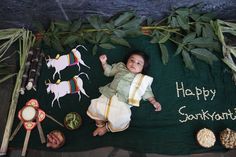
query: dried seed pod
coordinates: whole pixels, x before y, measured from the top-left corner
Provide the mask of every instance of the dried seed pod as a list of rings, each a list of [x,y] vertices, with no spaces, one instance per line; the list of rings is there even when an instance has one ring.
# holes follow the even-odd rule
[[[227,128],[221,132],[220,135],[221,144],[226,148],[228,149],[232,149],[236,148],[236,132],[228,128]]]
[[[208,148],[213,147],[216,141],[216,138],[214,134],[210,129],[204,128],[200,130],[199,130],[197,134],[197,140],[200,145],[205,148]]]

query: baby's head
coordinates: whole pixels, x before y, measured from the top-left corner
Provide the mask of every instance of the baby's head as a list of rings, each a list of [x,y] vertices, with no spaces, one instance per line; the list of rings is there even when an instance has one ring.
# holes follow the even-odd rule
[[[130,52],[125,58],[125,61],[124,61],[128,70],[133,73],[136,74],[141,73],[146,74],[147,71],[149,67],[150,62],[149,60],[149,56],[144,53],[144,52],[137,50]]]

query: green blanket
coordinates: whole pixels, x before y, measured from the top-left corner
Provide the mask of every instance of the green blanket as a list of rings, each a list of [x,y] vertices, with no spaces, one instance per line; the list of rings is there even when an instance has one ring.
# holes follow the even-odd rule
[[[60,98],[61,108],[58,107],[57,102],[51,108],[51,103],[53,99],[53,94],[47,94],[46,89],[45,80],[50,80],[55,83],[58,78],[57,74],[55,80],[51,79],[54,69],[48,69],[44,61],[38,84],[37,91],[29,91],[19,99],[17,111],[22,108],[29,99],[35,98],[39,101],[41,109],[62,123],[65,115],[70,112],[77,112],[81,115],[83,120],[82,125],[79,129],[72,131],[63,128],[51,120],[47,118],[41,123],[45,134],[55,129],[63,131],[66,137],[66,144],[58,151],[81,151],[106,146],[112,146],[122,148],[133,151],[148,153],[171,154],[177,155],[208,152],[225,151],[224,147],[220,144],[219,133],[227,127],[236,131],[235,119],[236,121],[236,87],[233,83],[230,72],[220,60],[211,66],[203,62],[193,58],[196,69],[192,71],[185,68],[183,61],[180,55],[174,57],[175,47],[171,44],[167,45],[171,56],[167,65],[163,65],[161,61],[161,53],[158,45],[148,43],[150,38],[144,37],[138,38],[129,38],[131,48],[117,46],[117,48],[110,50],[104,50],[100,49],[96,55],[92,56],[92,45],[85,45],[89,52],[87,52],[81,48],[82,58],[91,69],[81,66],[80,72],[77,66],[68,67],[61,72],[62,80],[68,80],[81,72],[87,73],[89,77],[89,81],[83,74],[81,77],[84,83],[84,88],[90,97],[88,98],[82,94],[80,102],[78,94],[69,94]],[[156,97],[162,106],[162,112],[155,112],[153,106],[143,100],[140,107],[133,107],[130,127],[126,131],[115,133],[108,133],[102,137],[93,137],[92,133],[95,128],[94,122],[86,115],[86,111],[90,103],[90,100],[99,96],[98,88],[110,82],[112,78],[108,78],[104,76],[98,57],[102,52],[107,54],[109,63],[111,64],[122,60],[126,53],[137,48],[147,53],[151,59],[151,67],[148,74],[154,77],[154,81],[152,85],[153,90]],[[214,147],[208,149],[200,147],[196,140],[196,132],[203,128],[207,128],[212,129],[216,136],[217,140]],[[41,144],[37,128],[35,128],[31,133],[29,148],[42,149],[50,151],[46,146]],[[26,129],[22,128],[10,144],[11,147],[22,147]],[[44,52],[52,57],[56,57],[57,51],[48,48],[44,48]],[[13,130],[20,120],[16,116]],[[69,53],[70,49],[64,53]]]

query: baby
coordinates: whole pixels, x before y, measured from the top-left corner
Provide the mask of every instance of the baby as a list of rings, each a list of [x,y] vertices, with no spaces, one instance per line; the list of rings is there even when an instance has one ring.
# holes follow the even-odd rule
[[[154,107],[156,112],[161,110],[161,106],[159,102],[157,102],[152,91],[151,86],[153,79],[152,77],[145,75],[147,69],[149,65],[149,57],[145,53],[138,51],[134,51],[127,56],[125,63],[121,62],[111,65],[107,64],[107,56],[103,54],[99,58],[102,65],[104,71],[104,75],[109,77],[114,76],[113,81],[105,86],[99,88],[100,93],[102,94],[99,98],[90,100],[92,101],[87,111],[88,116],[95,120],[97,128],[93,133],[93,136],[101,136],[109,131],[114,132],[122,131],[128,128],[130,123],[131,111],[130,109],[133,105],[138,107],[141,99],[148,100]]]

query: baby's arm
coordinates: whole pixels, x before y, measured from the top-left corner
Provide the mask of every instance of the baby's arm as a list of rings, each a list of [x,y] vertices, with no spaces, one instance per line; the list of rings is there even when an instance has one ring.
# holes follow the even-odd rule
[[[151,97],[147,99],[154,107],[155,109],[155,111],[161,111],[161,104],[159,102],[158,103],[154,97]]]
[[[104,54],[100,56],[99,59],[102,65],[103,69],[104,70],[105,70],[105,66],[107,63],[107,56]]]

